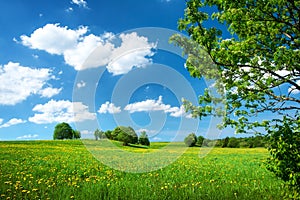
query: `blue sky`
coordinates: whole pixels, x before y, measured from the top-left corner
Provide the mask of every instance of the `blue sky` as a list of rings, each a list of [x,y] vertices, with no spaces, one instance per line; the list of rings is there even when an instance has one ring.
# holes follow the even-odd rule
[[[221,136],[214,126],[219,120],[207,118],[202,121],[192,119],[186,114],[181,106],[181,99],[186,98],[196,103],[198,94],[202,93],[206,84],[204,80],[192,79],[184,67],[184,60],[179,49],[168,43],[168,37],[177,32],[177,20],[184,15],[185,2],[180,0],[151,0],[147,1],[131,0],[93,1],[75,0],[31,1],[10,0],[1,4],[0,11],[0,25],[4,28],[0,32],[0,105],[0,140],[52,139],[53,130],[56,124],[64,121],[70,123],[72,127],[81,131],[83,138],[89,138],[97,127],[102,130],[114,129],[118,125],[131,126],[138,132],[145,130],[152,141],[181,140],[189,133],[195,132],[199,135],[209,135],[213,137],[233,135],[233,131],[229,129],[225,130]]]

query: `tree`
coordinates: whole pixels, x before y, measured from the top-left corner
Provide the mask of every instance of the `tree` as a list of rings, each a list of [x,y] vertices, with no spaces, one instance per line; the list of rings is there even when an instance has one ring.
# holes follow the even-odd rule
[[[142,131],[140,137],[139,138],[139,142],[138,143],[142,145],[150,146],[150,142],[148,136],[145,131]]]
[[[96,140],[104,138],[105,136],[104,132],[99,130],[100,129],[96,129],[94,133],[95,139]]]
[[[179,20],[178,30],[186,31],[191,39],[177,35],[172,36],[171,41],[182,48],[187,57],[186,66],[192,77],[211,79],[215,80],[215,90],[208,88],[199,98],[199,105],[195,105],[185,100],[184,105],[185,109],[191,112],[192,116],[201,118],[209,115],[218,116],[223,116],[223,121],[219,128],[230,126],[235,128],[236,133],[251,132],[260,134],[262,127],[269,134],[271,145],[279,127],[289,126],[291,130],[290,134],[297,134],[300,129],[300,120],[299,116],[300,106],[300,99],[297,95],[300,90],[300,30],[299,23],[300,2],[292,0],[285,1],[281,0],[260,1],[254,0],[229,1],[215,0],[188,0],[184,18]],[[227,27],[232,36],[223,39],[224,34],[219,26],[209,27],[204,26],[213,20]],[[259,116],[263,113],[277,113],[276,118],[256,121],[252,116]],[[216,12],[210,14],[203,11],[207,6],[215,8]],[[275,146],[277,152],[286,151],[279,145]],[[289,160],[292,165],[296,166],[300,164]],[[296,173],[300,174],[300,169],[298,168]],[[288,182],[294,180],[289,178]],[[292,142],[292,146],[297,144]]]
[[[197,141],[197,136],[193,133],[189,134],[184,140],[184,142],[186,146],[191,147],[195,146],[195,145]]]
[[[229,141],[229,137],[226,137],[223,142],[222,146],[223,148],[228,146]]]
[[[228,142],[227,147],[234,148],[239,148],[240,146],[240,144],[238,143],[240,143],[238,138],[232,137],[228,139],[230,140]]]
[[[81,137],[81,132],[77,130],[73,130],[73,139],[80,139]]]
[[[267,168],[274,173],[279,177],[288,183],[291,188],[289,196],[286,197],[289,199],[294,199],[299,198],[300,184],[300,164],[299,166],[300,160],[300,148],[299,150],[300,142],[300,132],[293,133],[288,123],[282,126],[278,127],[274,134],[270,138],[271,142],[269,143],[271,144],[268,148],[272,156],[267,160]],[[294,164],[298,162],[298,165]]]
[[[206,139],[202,136],[198,136],[196,144],[197,146],[202,147],[203,143],[203,141]]]
[[[73,134],[74,134],[73,130],[69,124],[64,122],[60,123],[55,126],[54,134],[53,135],[53,139],[73,139]]]
[[[129,127],[119,126],[113,130],[111,135],[113,140],[117,140],[123,142],[123,145],[126,146],[130,143],[133,144],[137,144],[138,142],[138,137],[133,128]]]
[[[111,137],[112,131],[110,130],[106,130],[108,131],[104,131],[106,132],[104,133],[106,138],[109,139],[113,139]]]

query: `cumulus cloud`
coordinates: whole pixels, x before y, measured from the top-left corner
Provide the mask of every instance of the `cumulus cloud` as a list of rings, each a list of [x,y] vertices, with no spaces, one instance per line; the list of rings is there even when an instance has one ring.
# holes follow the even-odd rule
[[[44,50],[49,53],[52,54],[62,55],[65,50],[75,48],[78,42],[78,40],[82,35],[86,34],[88,30],[87,27],[80,26],[77,30],[72,30],[67,27],[60,27],[59,24],[48,24],[44,26],[44,27],[36,29],[29,37],[25,35],[20,36],[22,44],[29,47],[33,49]]]
[[[77,88],[82,88],[86,86],[86,82],[85,82],[82,80],[76,84]]]
[[[55,78],[51,73],[50,69],[43,68],[39,69],[34,69],[27,67],[22,66],[18,63],[10,62],[4,66],[0,65],[0,78],[1,82],[0,87],[0,105],[14,105],[21,102],[25,100],[30,96],[35,94],[39,94],[43,97],[51,97],[59,93],[62,89],[53,88],[49,87],[45,87],[48,81]]]
[[[172,107],[169,105],[167,105],[162,102],[162,95],[161,97],[160,95],[158,100],[149,99],[144,101],[132,103],[133,104],[129,104],[123,109],[130,112],[128,113],[141,112],[160,111],[164,111],[166,112]]]
[[[25,135],[18,137],[17,138],[17,139],[22,140],[26,139],[25,140],[35,139],[39,137],[39,135],[37,134],[32,134],[34,135],[31,134],[27,134],[29,135]]]
[[[121,111],[121,107],[118,107],[114,105],[114,104],[107,101],[107,102],[101,105],[98,111],[98,113],[103,114],[107,113],[112,114],[120,113]]]
[[[191,116],[186,113],[183,106],[179,107],[172,107],[171,105],[165,104],[163,103],[162,96],[159,96],[158,100],[149,99],[147,100],[126,105],[127,106],[123,109],[130,113],[139,112],[144,112],[159,111],[163,111],[164,113],[168,113],[173,117],[180,117],[184,116],[188,118]]]
[[[300,89],[299,91],[295,86],[291,86],[288,90],[289,93],[295,94],[299,94],[300,93]],[[296,81],[296,84],[299,85],[300,85],[300,80]]]
[[[156,48],[157,44],[149,42],[147,37],[139,36],[134,31],[133,33],[121,34],[118,36],[112,33],[107,32],[99,36],[92,34],[87,34],[89,28],[85,26],[80,26],[74,30],[59,25],[61,24],[46,24],[44,27],[37,29],[29,36],[24,35],[20,36],[23,45],[33,49],[43,50],[51,54],[62,55],[66,63],[67,64],[73,67],[77,70],[83,70],[91,68],[95,68],[101,66],[106,66],[109,72],[115,75],[119,75],[127,73],[134,67],[140,68],[144,67],[152,62],[150,57],[154,55],[153,49]],[[120,40],[120,44],[116,45],[112,40]]]
[[[0,122],[0,128],[5,128],[15,125],[19,124],[26,123],[26,120],[19,119],[15,118],[10,119],[8,122],[7,122],[3,124],[2,125],[3,120],[0,120],[1,124]]]
[[[57,101],[53,100],[51,100],[45,104],[39,104],[34,107],[33,110],[35,112],[34,116],[29,118],[29,121],[38,124],[56,123],[63,122],[71,123],[76,122],[80,122],[88,120],[92,120],[96,119],[96,114],[94,113],[89,112],[88,107],[81,102],[71,102],[67,100],[61,100]]]
[[[148,42],[148,38],[144,37],[140,37],[134,32],[130,34],[122,34],[119,36],[122,41],[122,43],[120,47],[114,49],[113,53],[112,54],[112,60],[107,66],[108,71],[114,74],[115,75],[125,74],[129,72],[133,67],[142,68],[152,63],[152,59],[148,58],[154,55],[152,51],[153,48],[157,48],[155,43],[150,43]]]
[[[72,3],[77,5],[81,7],[88,8],[87,3],[86,1],[82,0],[72,0]]]
[[[40,91],[39,90],[39,94],[43,97],[50,98],[60,93],[62,89],[63,88],[56,88],[48,87],[44,89]]]
[[[88,135],[93,134],[93,131],[85,130],[81,130],[83,131],[80,131],[82,135]]]

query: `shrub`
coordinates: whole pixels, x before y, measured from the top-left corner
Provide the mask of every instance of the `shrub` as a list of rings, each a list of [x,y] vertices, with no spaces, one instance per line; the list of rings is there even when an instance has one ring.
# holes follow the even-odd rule
[[[202,147],[203,143],[203,141],[206,139],[202,136],[198,136],[196,144],[197,146]]]
[[[227,147],[234,148],[239,148],[239,139],[234,137],[231,137],[229,140]]]
[[[185,145],[189,147],[191,147],[195,146],[196,142],[197,142],[197,138],[195,134],[193,133],[192,133],[188,135],[184,140]]]
[[[300,132],[292,130],[287,123],[285,123],[277,128],[279,129],[269,133],[268,141],[269,143],[268,149],[270,153],[270,156],[267,161],[267,169],[274,173],[278,177],[285,181],[290,189],[291,192],[287,198],[295,199],[300,197],[300,137]]]
[[[139,144],[143,145],[150,146],[150,142],[148,137],[145,131],[142,131],[140,136],[139,139]]]

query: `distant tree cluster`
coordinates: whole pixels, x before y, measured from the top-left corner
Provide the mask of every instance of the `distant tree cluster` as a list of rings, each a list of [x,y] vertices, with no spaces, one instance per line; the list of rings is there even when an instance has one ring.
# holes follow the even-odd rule
[[[76,130],[73,130],[71,126],[67,123],[66,122],[62,122],[62,123],[57,124],[54,131],[53,138],[54,140],[59,139],[77,139],[81,138],[81,134],[80,131]]]
[[[216,140],[207,139],[202,136],[198,136],[198,138],[194,133],[190,133],[184,140],[186,146],[191,147],[196,146],[203,147],[201,146],[211,147],[213,146],[225,148],[225,147],[232,148],[249,148],[262,147],[266,147],[266,138],[263,136],[248,137],[242,138],[231,137],[227,137],[223,139],[214,139]]]
[[[118,126],[113,131],[109,130],[105,131],[106,132],[100,131],[98,128],[94,133],[94,135],[96,140],[101,139],[108,138],[106,139],[114,140],[122,142],[124,146],[128,146],[130,144],[139,144],[143,145],[150,146],[150,142],[148,137],[145,131],[143,131],[139,138],[135,131],[132,127]]]

